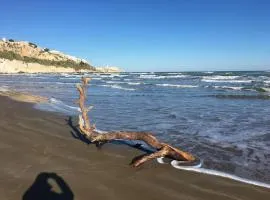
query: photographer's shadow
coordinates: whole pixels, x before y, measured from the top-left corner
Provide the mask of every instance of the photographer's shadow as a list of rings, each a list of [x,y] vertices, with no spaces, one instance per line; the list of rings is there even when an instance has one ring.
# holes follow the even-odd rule
[[[53,173],[41,172],[36,178],[34,182],[23,195],[22,200],[71,200],[75,199],[73,193],[67,183],[59,176],[55,173]],[[56,191],[59,190],[61,191]]]

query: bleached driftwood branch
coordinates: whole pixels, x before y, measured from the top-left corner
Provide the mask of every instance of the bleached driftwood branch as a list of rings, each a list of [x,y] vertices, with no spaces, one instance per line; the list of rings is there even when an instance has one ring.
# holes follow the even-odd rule
[[[79,127],[81,131],[90,141],[98,144],[102,144],[112,140],[120,139],[127,140],[138,140],[143,141],[150,146],[156,150],[156,152],[145,155],[135,160],[132,164],[135,168],[150,160],[160,157],[168,157],[175,160],[186,161],[191,161],[189,162],[195,161],[195,157],[191,154],[183,151],[179,149],[175,148],[168,144],[160,142],[159,140],[150,133],[144,132],[125,132],[127,131],[110,132],[103,134],[98,133],[95,129],[95,125],[91,125],[88,116],[88,112],[94,107],[92,106],[86,107],[85,104],[87,88],[88,83],[91,79],[83,77],[81,84],[77,84],[77,88],[79,92],[79,98],[78,103],[81,110],[81,115],[79,115]]]

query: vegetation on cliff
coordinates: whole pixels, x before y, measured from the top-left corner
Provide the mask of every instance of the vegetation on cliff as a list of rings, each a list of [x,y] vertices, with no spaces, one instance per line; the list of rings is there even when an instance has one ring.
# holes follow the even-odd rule
[[[2,58],[10,60],[17,60],[22,61],[26,63],[37,63],[42,65],[53,66],[69,67],[79,71],[80,70],[93,70],[94,72],[95,68],[94,67],[86,63],[82,62],[78,63],[72,60],[62,60],[58,61],[45,59],[40,59],[32,57],[24,56],[22,56],[13,52],[14,51],[0,51],[0,58]]]

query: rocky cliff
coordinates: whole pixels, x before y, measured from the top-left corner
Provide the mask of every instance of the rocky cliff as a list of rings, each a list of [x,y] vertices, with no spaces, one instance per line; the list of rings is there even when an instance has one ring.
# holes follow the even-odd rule
[[[16,73],[20,72],[31,73],[40,73],[61,72],[65,72],[69,73],[76,72],[120,72],[120,70],[113,68],[111,71],[106,68],[106,70],[102,70],[102,68],[97,69],[91,65],[85,60],[71,56],[55,50],[51,50],[47,48],[42,48],[35,44],[30,42],[9,40],[2,39],[0,42],[0,73]]]

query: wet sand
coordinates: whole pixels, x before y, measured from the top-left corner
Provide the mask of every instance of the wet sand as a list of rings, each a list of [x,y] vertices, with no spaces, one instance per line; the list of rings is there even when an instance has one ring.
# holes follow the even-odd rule
[[[161,165],[154,161],[149,163],[138,169],[131,168],[129,164],[133,157],[142,154],[140,151],[120,145],[107,144],[100,151],[93,145],[89,145],[73,136],[77,133],[69,124],[69,117],[33,109],[31,104],[14,101],[6,97],[0,96],[0,170],[0,200],[15,200],[22,199],[26,200],[39,199],[73,199],[84,199],[95,200],[106,199],[119,200],[123,199],[136,200],[153,199],[158,200],[181,199],[185,200],[210,199],[230,200],[251,199],[258,199],[262,200],[270,199],[270,189],[250,185],[222,178],[185,171],[177,170],[168,165]]]

